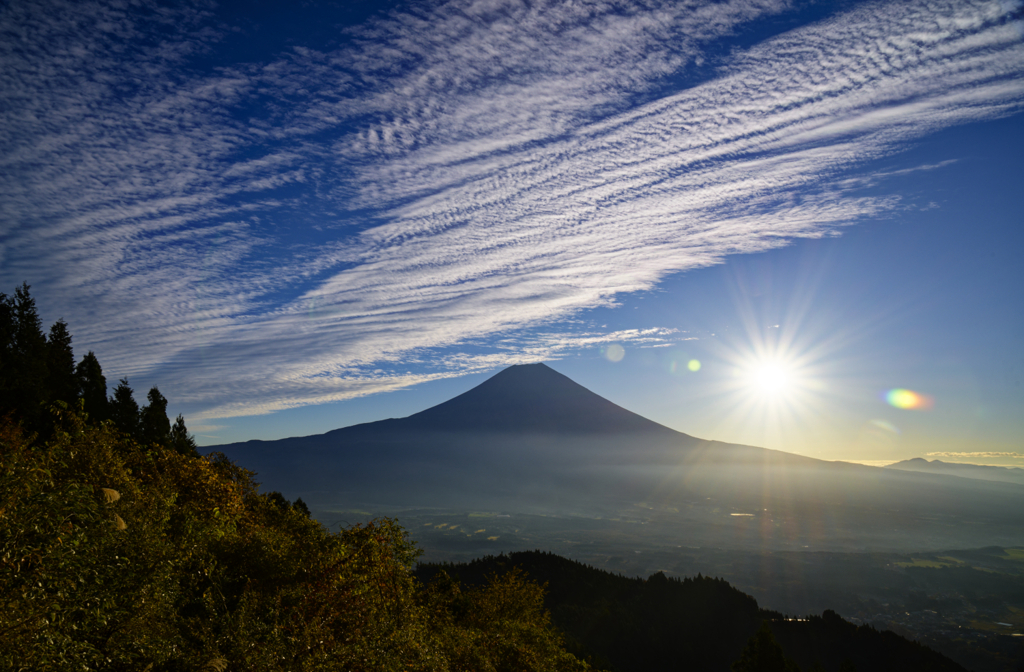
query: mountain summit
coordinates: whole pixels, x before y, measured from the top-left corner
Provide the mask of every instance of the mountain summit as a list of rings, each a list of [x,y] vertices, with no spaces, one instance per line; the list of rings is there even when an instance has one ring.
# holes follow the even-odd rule
[[[543,363],[511,366],[476,387],[452,399],[396,422],[404,429],[424,431],[463,431],[526,434],[571,434],[676,433],[670,429],[627,410],[594,393]]]

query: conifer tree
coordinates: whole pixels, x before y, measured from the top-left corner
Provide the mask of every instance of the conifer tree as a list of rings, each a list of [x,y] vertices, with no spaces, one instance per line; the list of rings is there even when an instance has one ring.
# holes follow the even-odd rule
[[[159,391],[155,385],[147,395],[148,402],[147,406],[143,407],[140,414],[140,442],[147,445],[165,445],[170,441],[171,426],[166,413],[167,405],[167,400]]]
[[[90,350],[77,365],[76,372],[80,394],[83,400],[85,410],[92,422],[100,422],[109,418],[106,381],[99,362],[94,353]]]
[[[8,413],[13,409],[13,381],[16,343],[15,345],[16,322],[13,298],[9,297],[5,293],[0,293],[0,415]]]
[[[110,418],[121,432],[133,439],[138,440],[140,432],[139,413],[139,407],[133,396],[133,391],[128,382],[127,378],[122,378],[119,383],[108,403]]]
[[[169,447],[181,454],[191,456],[198,456],[198,451],[196,442],[194,436],[188,432],[183,416],[180,413],[170,431],[170,440]]]
[[[70,405],[79,397],[79,386],[72,347],[72,337],[68,330],[66,322],[62,318],[52,325],[46,344],[46,365],[48,378],[47,383],[48,401],[62,401]]]
[[[13,297],[3,297],[4,302],[2,336],[4,340],[3,362],[0,366],[4,377],[0,387],[0,413],[12,412],[29,427],[37,427],[43,413],[42,405],[47,399],[46,341],[34,301],[29,292],[30,286],[25,283],[17,289]]]

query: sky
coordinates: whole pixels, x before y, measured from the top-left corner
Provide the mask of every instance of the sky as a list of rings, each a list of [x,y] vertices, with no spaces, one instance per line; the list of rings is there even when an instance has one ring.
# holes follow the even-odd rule
[[[1024,467],[1024,266],[1020,187],[1024,152],[1024,10],[1020,1],[794,2],[769,0],[319,3],[8,0],[0,4],[0,292],[29,283],[45,324],[67,320],[78,356],[94,350],[111,385],[126,376],[140,399],[156,384],[204,445],[305,435],[422,410],[469,389],[508,365],[541,361],[630,410],[694,436],[877,465],[913,457]]]

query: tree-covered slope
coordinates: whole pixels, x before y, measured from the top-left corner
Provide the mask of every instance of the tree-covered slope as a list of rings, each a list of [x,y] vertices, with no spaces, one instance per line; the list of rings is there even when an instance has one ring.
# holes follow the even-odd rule
[[[480,587],[464,590],[443,580],[422,585],[410,572],[417,553],[403,529],[387,518],[332,534],[297,507],[278,497],[259,494],[253,475],[216,456],[194,458],[160,446],[141,446],[122,436],[110,422],[94,427],[75,414],[58,413],[50,441],[36,443],[9,420],[0,421],[0,657],[0,669],[63,670],[433,670],[583,670],[587,667],[566,651],[544,608],[541,588],[521,576],[507,573]]]
[[[787,620],[783,615],[759,608],[755,600],[720,579],[705,577],[675,579],[658,572],[646,580],[615,575],[548,553],[534,551],[484,558],[466,564],[421,565],[416,572],[425,579],[442,570],[470,585],[482,584],[489,577],[517,568],[548,587],[546,602],[556,626],[565,632],[571,650],[600,668],[622,672],[649,672],[685,670],[730,671],[763,622],[767,622],[784,655],[804,670],[915,671],[959,671],[964,669],[943,656],[897,635],[847,623],[832,612],[799,620]]]
[[[195,671],[199,670],[500,671],[586,670],[587,666],[567,652],[544,607],[542,589],[519,574],[507,573],[470,590],[443,579],[423,585],[411,572],[417,552],[401,527],[388,518],[332,533],[278,493],[260,494],[254,475],[217,454],[199,457],[181,419],[174,428],[166,418],[166,400],[154,389],[140,410],[125,380],[108,400],[101,370],[91,353],[76,370],[66,326],[59,322],[48,339],[42,332],[26,285],[12,298],[0,298],[0,670]]]

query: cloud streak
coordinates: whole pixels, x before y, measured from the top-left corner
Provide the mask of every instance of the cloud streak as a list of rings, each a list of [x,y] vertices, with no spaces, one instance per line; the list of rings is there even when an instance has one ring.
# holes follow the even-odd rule
[[[1024,454],[1013,452],[985,451],[977,452],[932,452],[926,453],[927,456],[932,457],[961,458],[999,458],[1024,459]]]
[[[897,200],[859,195],[877,176],[858,173],[859,167],[942,128],[1015,114],[1024,103],[1024,59],[1018,6],[1005,3],[935,2],[869,4],[716,59],[713,76],[695,84],[679,83],[708,69],[713,47],[756,20],[791,10],[783,2],[535,4],[509,2],[452,2],[395,13],[349,30],[345,45],[332,53],[305,46],[261,63],[223,63],[212,69],[190,69],[197,54],[216,52],[220,37],[207,13],[185,8],[136,12],[69,4],[34,14],[8,4],[0,84],[8,98],[0,144],[0,250],[5,285],[31,281],[43,307],[55,304],[84,343],[114,372],[157,377],[164,391],[206,418],[246,415],[368,394],[514,363],[547,359],[598,342],[676,338],[669,333],[566,334],[557,322],[656,285],[670,274],[719,263],[725,256],[767,250],[801,237],[831,235],[844,225],[900,207]]]

